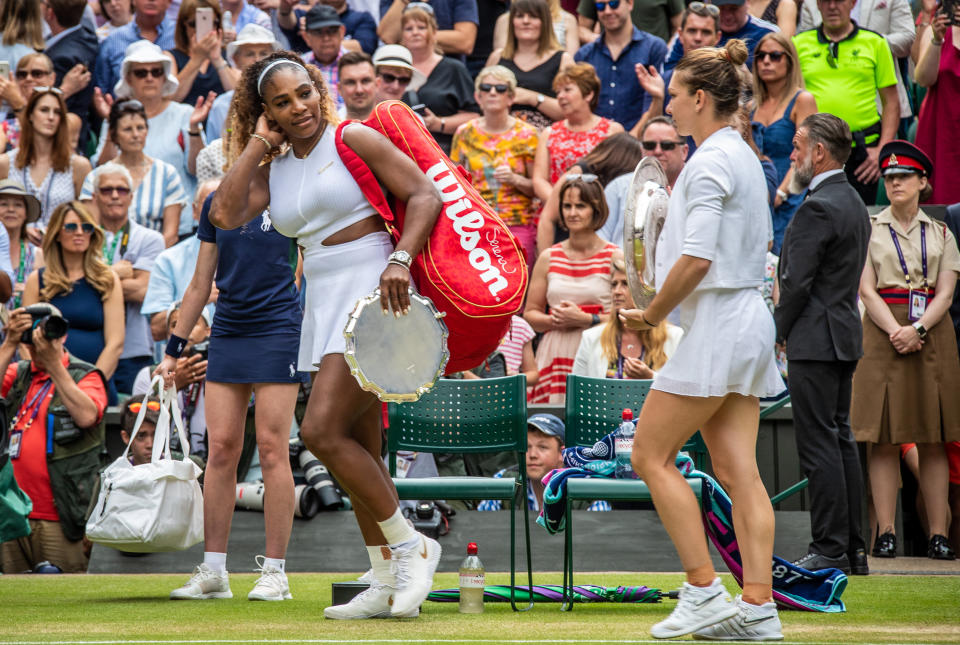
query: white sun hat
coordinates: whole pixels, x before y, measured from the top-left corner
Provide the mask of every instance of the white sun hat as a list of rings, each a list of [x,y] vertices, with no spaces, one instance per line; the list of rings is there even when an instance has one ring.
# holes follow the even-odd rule
[[[236,39],[228,44],[226,48],[226,55],[230,63],[236,67],[234,60],[234,56],[238,47],[250,44],[270,44],[275,52],[280,49],[279,44],[271,31],[257,24],[251,23],[243,27],[238,33]]]
[[[163,67],[166,77],[162,91],[163,96],[170,96],[178,89],[178,81],[172,73],[172,61],[159,46],[147,40],[138,40],[127,47],[121,67],[120,77],[114,88],[114,98],[128,98],[132,95],[132,91],[126,79],[132,63],[161,63]]]

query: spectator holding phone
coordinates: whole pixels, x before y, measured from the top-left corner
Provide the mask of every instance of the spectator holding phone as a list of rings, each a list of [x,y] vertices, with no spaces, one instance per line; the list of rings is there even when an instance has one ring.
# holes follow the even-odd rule
[[[960,159],[956,151],[956,142],[960,136],[960,25],[960,2],[945,3],[934,15],[931,23],[923,28],[920,35],[920,48],[915,70],[915,78],[918,85],[929,88],[920,110],[916,139],[916,145],[928,155],[941,179],[933,185],[933,193],[928,203],[949,204],[960,202]],[[947,15],[946,7],[953,7],[953,15]]]
[[[174,38],[176,46],[166,52],[174,62],[173,74],[177,77],[178,86],[171,97],[175,100],[193,106],[199,98],[207,96],[211,92],[218,95],[234,88],[239,74],[229,66],[223,54],[222,11],[218,0],[184,0],[179,9]],[[208,30],[203,32],[205,22]]]

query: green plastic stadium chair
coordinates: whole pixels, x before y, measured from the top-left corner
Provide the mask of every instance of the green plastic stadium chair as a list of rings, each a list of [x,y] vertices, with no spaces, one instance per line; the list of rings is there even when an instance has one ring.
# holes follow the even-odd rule
[[[510,586],[515,590],[516,506],[522,506],[529,596],[530,600],[526,607],[518,608],[515,599],[515,591],[511,593],[511,607],[516,611],[525,611],[533,607],[529,513],[526,501],[527,478],[525,466],[525,455],[527,447],[526,412],[526,380],[523,374],[509,377],[473,380],[441,379],[433,390],[415,402],[389,405],[388,464],[400,499],[415,500],[450,499],[464,500],[493,499],[510,501]],[[483,477],[396,478],[396,454],[399,449],[432,453],[471,453],[513,451],[517,460],[519,479]],[[520,490],[520,504],[513,503]]]
[[[631,408],[637,416],[652,385],[652,380],[590,378],[571,374],[567,376],[566,403],[566,446],[591,446],[618,426],[624,408]],[[651,501],[648,486],[641,480],[623,480],[600,478],[570,479],[567,483],[567,496],[564,533],[565,537],[563,586],[564,590],[562,610],[569,611],[573,609],[573,560],[572,503],[576,500]],[[705,453],[703,442],[698,433],[684,446],[685,450]],[[700,480],[687,480],[698,499],[701,493]]]
[[[775,506],[784,500],[804,490],[808,485],[808,479],[805,478],[779,492],[771,497],[771,504]],[[788,394],[782,398],[760,409],[760,420],[766,419],[778,410],[790,403],[791,399]]]

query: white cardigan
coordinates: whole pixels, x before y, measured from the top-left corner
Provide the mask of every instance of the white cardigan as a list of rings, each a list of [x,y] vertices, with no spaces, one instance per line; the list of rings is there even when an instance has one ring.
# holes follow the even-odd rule
[[[574,361],[572,373],[576,375],[598,378],[606,377],[609,361],[604,355],[601,345],[600,340],[605,324],[600,324],[585,330],[582,334],[579,346]],[[683,335],[683,330],[679,327],[667,323],[667,338],[664,345],[664,351],[668,359],[672,356]]]

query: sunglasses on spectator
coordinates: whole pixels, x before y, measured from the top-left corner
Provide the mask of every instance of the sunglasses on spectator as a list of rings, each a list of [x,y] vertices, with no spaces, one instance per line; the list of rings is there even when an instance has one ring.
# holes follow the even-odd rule
[[[498,84],[482,83],[478,86],[480,93],[488,93],[492,90],[494,90],[499,94],[506,94],[509,90],[509,84]]]
[[[826,58],[827,64],[833,69],[838,69],[839,46],[838,42],[831,41],[828,46],[828,50]]]
[[[35,80],[41,79],[52,73],[52,71],[34,69],[30,70],[16,70],[15,75],[18,80],[25,80],[29,76]]]
[[[115,193],[122,197],[130,193],[131,192],[129,188],[125,186],[100,186],[98,190],[102,196],[109,196]]]
[[[695,13],[705,12],[714,17],[719,16],[720,10],[716,5],[703,3],[703,2],[696,1],[691,3],[687,6],[689,10]]]
[[[33,89],[37,93],[51,93],[56,94],[61,96],[64,94],[60,88],[49,86],[38,86]]]
[[[145,109],[143,104],[139,101],[135,99],[127,99],[120,101],[117,105],[117,110],[122,111],[141,111]]]
[[[419,9],[423,10],[431,15],[435,15],[433,7],[429,4],[425,2],[409,2],[405,8],[404,7],[403,13],[415,9]]]
[[[680,141],[670,141],[672,140],[658,141],[645,140],[640,143],[645,151],[653,151],[657,149],[658,144],[663,151],[673,151],[678,146],[686,142]]]
[[[621,0],[608,0],[608,2],[594,2],[597,13],[601,13],[608,7],[612,10],[618,9],[621,3]]]
[[[755,58],[760,61],[768,57],[770,61],[774,63],[779,63],[783,59],[786,54],[786,51],[759,51],[755,53]]]
[[[63,224],[63,229],[65,232],[74,234],[81,230],[83,234],[91,235],[94,230],[94,225],[90,223],[81,223],[71,222]]]
[[[143,403],[139,401],[135,401],[128,404],[127,409],[134,413],[139,413],[143,406]],[[151,411],[159,411],[161,407],[159,401],[150,400],[146,402],[147,409]]]
[[[564,176],[564,181],[572,181],[579,180],[585,183],[591,183],[594,181],[598,180],[598,176],[596,174],[588,173],[571,173]]]
[[[151,68],[147,69],[143,68],[132,70],[133,76],[138,79],[145,79],[149,75],[155,78],[162,78],[165,74],[163,67]]]
[[[412,76],[399,76],[384,72],[380,74],[385,84],[389,84],[398,83],[404,86],[409,84],[412,80]]]

